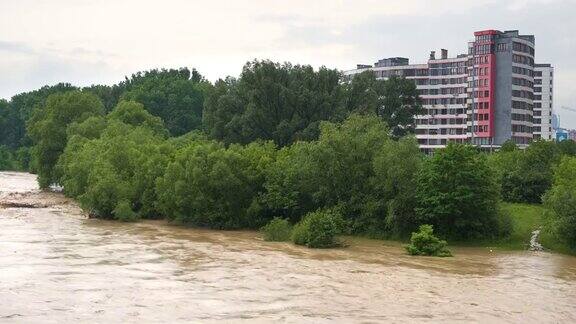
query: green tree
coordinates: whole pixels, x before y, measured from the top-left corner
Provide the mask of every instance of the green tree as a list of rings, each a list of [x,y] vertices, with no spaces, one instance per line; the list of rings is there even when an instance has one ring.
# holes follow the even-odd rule
[[[297,140],[309,140],[317,138],[319,122],[323,120],[342,120],[346,114],[341,104],[342,91],[339,71],[321,68],[315,72],[311,66],[272,63],[268,61],[254,61],[246,64],[238,81],[231,78],[218,81],[209,94],[204,115],[204,124],[210,137],[229,143],[248,143],[258,139],[273,140],[278,146],[285,146]]]
[[[325,123],[321,124],[321,134],[318,141],[308,143],[304,142],[298,142],[282,150],[268,172],[265,199],[269,207],[278,214],[289,218],[296,223],[306,213],[325,207],[343,206],[345,215],[352,214],[356,218],[362,218],[366,193],[372,190],[369,178],[373,174],[372,165],[373,157],[385,143],[389,141],[387,127],[375,116],[369,117],[354,115],[341,124]]]
[[[381,119],[375,116],[352,115],[340,125],[326,122],[321,125],[321,134],[318,141],[308,142],[298,142],[282,149],[267,173],[266,192],[263,199],[274,214],[289,218],[293,222],[297,222],[307,213],[322,208],[338,207],[344,217],[350,224],[348,231],[358,233],[367,233],[378,235],[407,232],[413,228],[415,199],[414,192],[415,175],[421,165],[421,156],[414,138],[403,139],[397,142],[390,139],[389,131]]]
[[[13,147],[18,145],[18,141],[14,139],[15,135],[14,133],[15,131],[11,125],[15,124],[14,123],[14,114],[9,104],[6,100],[0,99],[0,145],[8,146],[9,145]]]
[[[374,232],[387,232],[390,236],[403,237],[415,230],[419,224],[415,212],[417,204],[416,190],[418,174],[423,162],[423,155],[419,149],[416,139],[412,137],[404,137],[397,141],[390,141],[373,159],[374,176],[371,180],[374,189],[372,201],[372,206],[379,206],[378,209],[385,211],[385,219],[375,217]]]
[[[1,135],[0,139],[0,143],[8,146],[14,149],[23,146],[31,146],[32,144],[26,133],[26,124],[32,116],[34,110],[42,109],[45,104],[48,97],[53,94],[66,92],[76,90],[77,88],[67,83],[60,83],[53,86],[45,86],[37,90],[32,91],[19,94],[12,97],[9,104],[10,116],[9,122],[0,131]]]
[[[4,146],[0,146],[0,171],[9,170],[13,170],[16,168],[16,164],[14,160],[12,152],[6,147]]]
[[[512,152],[518,150],[518,146],[511,140],[507,140],[507,141],[503,143],[500,149],[500,152]]]
[[[477,152],[474,147],[451,143],[444,149],[440,150],[432,157],[426,161],[418,177],[417,195],[418,201],[417,214],[420,224],[431,224],[443,236],[462,240],[476,238],[484,238],[497,236],[501,232],[498,210],[500,196],[497,182],[493,172],[487,163],[485,156]]]
[[[553,185],[549,191],[545,194],[544,203],[550,211],[549,221],[547,225],[547,229],[555,233],[560,240],[568,245],[572,249],[576,251],[576,158],[572,157],[564,157],[559,165],[555,168]]]
[[[442,257],[447,257],[452,256],[450,251],[447,248],[447,242],[436,237],[433,233],[433,225],[420,225],[418,232],[412,233],[410,243],[406,248],[407,252],[411,255],[437,256]]]
[[[261,213],[262,209],[259,203],[258,198],[263,189],[266,167],[274,161],[275,149],[273,143],[253,143],[247,146],[232,145],[228,149],[216,142],[199,141],[191,144],[182,149],[177,153],[174,161],[169,164],[164,175],[157,183],[157,189],[161,211],[172,221],[199,226],[223,229],[246,228],[257,228],[265,224],[270,218],[263,218]]]
[[[100,99],[104,106],[106,112],[109,112],[114,109],[119,102],[122,94],[126,90],[122,83],[112,86],[102,85],[90,85],[92,86],[82,88],[82,91],[92,93]]]
[[[117,86],[126,90],[121,96],[121,99],[135,101],[143,104],[147,111],[163,120],[170,133],[174,136],[182,135],[192,130],[201,128],[204,102],[204,94],[208,84],[196,70],[189,71],[186,67],[178,70],[152,70],[135,74],[129,79]]]
[[[561,141],[557,143],[557,146],[562,155],[576,156],[576,142],[573,140],[569,139],[567,140]]]
[[[146,127],[159,135],[168,135],[167,129],[166,129],[162,120],[158,117],[153,116],[145,110],[145,108],[142,104],[132,101],[121,101],[110,114],[108,114],[107,118],[117,120],[129,125]]]
[[[354,112],[375,114],[383,119],[390,128],[394,136],[399,137],[409,134],[414,133],[415,127],[415,116],[423,112],[421,100],[414,81],[394,76],[385,81],[377,79],[372,71],[367,71],[353,77],[351,81],[347,86],[346,97],[346,103],[348,110]]]
[[[174,155],[175,148],[164,140],[167,133],[160,119],[146,112],[141,104],[130,102],[120,102],[115,109],[105,119],[101,117],[91,117],[80,123],[73,123],[68,130],[69,141],[64,152],[60,157],[57,170],[62,174],[61,179],[66,194],[79,199],[83,207],[97,217],[130,220],[140,217],[151,218],[159,218],[159,213],[156,206],[157,200],[155,185],[157,179],[163,175],[165,168]],[[127,207],[133,212],[128,212]]]
[[[553,175],[553,168],[558,162],[561,156],[561,152],[558,146],[554,142],[544,141],[534,141],[529,147],[524,150],[516,149],[510,144],[507,149],[503,149],[489,157],[489,161],[498,177],[501,187],[502,198],[506,201],[512,202],[541,203],[543,194],[551,187]]]
[[[342,233],[343,221],[341,214],[339,213],[337,209],[326,209],[309,213],[295,226],[292,235],[292,239],[295,244],[304,245],[310,248],[329,248],[341,245],[337,240],[336,236]]]
[[[280,242],[287,241],[291,238],[292,226],[288,220],[276,217],[260,229],[263,235],[264,241],[271,241]]]
[[[59,183],[59,180],[54,170],[56,164],[67,143],[67,128],[71,123],[81,121],[93,116],[102,115],[104,111],[102,104],[98,98],[92,94],[79,91],[71,91],[73,92],[59,93],[49,96],[44,107],[37,107],[30,121],[28,128],[29,133],[35,144],[33,152],[34,157],[37,163],[38,180],[41,188],[45,188],[54,183]]]

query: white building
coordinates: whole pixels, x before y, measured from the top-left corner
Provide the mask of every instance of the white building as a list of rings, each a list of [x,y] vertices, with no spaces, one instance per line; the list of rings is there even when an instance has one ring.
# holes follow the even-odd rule
[[[496,149],[509,140],[524,148],[531,143],[533,139],[543,138],[549,140],[553,138],[552,119],[552,108],[553,68],[548,64],[535,64],[535,39],[533,35],[522,35],[516,30],[509,31],[483,30],[474,33],[474,41],[468,44],[468,53],[449,58],[446,50],[442,50],[439,59],[433,51],[425,64],[410,64],[408,58],[396,57],[380,60],[372,65],[358,65],[355,70],[344,71],[345,78],[349,80],[357,74],[370,70],[377,79],[386,79],[392,76],[403,77],[414,81],[423,104],[424,114],[415,117],[416,130],[415,134],[421,149],[427,153],[431,153],[436,149],[445,147],[449,142],[464,143],[471,143],[485,150]]]
[[[554,68],[549,64],[536,64],[534,70],[534,97],[533,120],[533,131],[534,139],[554,140],[553,122],[552,121],[554,112],[553,107],[553,80]]]
[[[392,76],[403,77],[414,81],[423,104],[424,114],[415,116],[416,129],[415,134],[420,147],[424,152],[429,153],[435,149],[445,147],[448,142],[465,143],[467,138],[467,82],[468,72],[467,67],[468,55],[460,55],[455,58],[448,58],[447,50],[442,50],[441,57],[437,59],[435,52],[431,52],[430,58],[426,64],[409,64],[408,59],[398,57],[381,60],[372,66],[364,65],[359,65],[357,69],[343,72],[346,77],[350,78],[359,73],[369,70],[373,72],[377,79],[387,79]]]

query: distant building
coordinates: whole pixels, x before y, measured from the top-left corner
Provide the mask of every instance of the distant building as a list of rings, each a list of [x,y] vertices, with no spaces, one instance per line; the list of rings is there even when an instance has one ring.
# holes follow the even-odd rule
[[[554,113],[552,115],[552,126],[553,130],[559,129],[560,127],[560,116],[558,114]]]
[[[436,58],[435,52],[430,53],[430,58],[426,64],[409,64],[408,59],[394,58],[381,60],[372,67],[346,71],[344,75],[350,78],[356,74],[369,70],[373,71],[378,79],[387,79],[392,76],[399,76],[414,80],[423,103],[425,113],[416,117],[416,137],[421,148],[426,152],[430,152],[436,148],[443,147],[450,141],[464,143],[467,138],[467,84],[468,72],[467,64],[468,58],[466,54],[456,58],[449,58],[446,50],[440,58]]]
[[[559,125],[554,126],[553,119],[554,114],[553,107],[553,84],[554,68],[549,64],[535,64],[534,81],[534,94],[533,127],[534,139],[540,139],[551,140],[555,138],[554,131]]]
[[[552,74],[543,75],[553,68],[549,65],[534,64],[535,52],[535,40],[533,35],[522,35],[517,31],[508,31],[486,30],[473,33],[476,39],[468,44],[468,53],[449,58],[448,51],[443,49],[438,59],[434,51],[430,53],[429,62],[422,64],[410,64],[407,58],[397,57],[380,60],[372,66],[358,65],[356,69],[343,72],[346,78],[351,79],[355,75],[368,70],[373,72],[378,79],[386,79],[392,76],[399,76],[414,80],[423,102],[425,113],[415,117],[417,139],[422,150],[430,154],[435,149],[445,147],[448,142],[472,142],[486,149],[491,149],[511,140],[523,148],[533,140],[536,125],[539,129],[537,137],[552,139]],[[535,91],[534,76],[541,74],[538,80],[547,86],[538,86],[539,109],[534,109]],[[539,117],[535,124],[533,112]],[[548,118],[543,121],[542,114],[547,114]],[[547,127],[543,133],[542,127]],[[546,100],[542,99],[546,93]]]

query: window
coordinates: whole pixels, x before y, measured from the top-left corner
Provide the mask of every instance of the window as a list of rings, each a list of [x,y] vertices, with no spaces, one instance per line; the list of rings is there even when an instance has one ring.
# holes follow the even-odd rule
[[[500,52],[506,52],[507,50],[507,44],[505,43],[499,43],[501,44],[497,44],[497,51]]]

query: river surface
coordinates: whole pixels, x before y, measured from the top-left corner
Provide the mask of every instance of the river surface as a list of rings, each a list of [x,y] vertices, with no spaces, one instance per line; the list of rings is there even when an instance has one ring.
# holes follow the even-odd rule
[[[405,255],[399,243],[348,238],[349,248],[326,250],[312,250],[285,243],[264,243],[256,232],[200,230],[171,226],[159,221],[149,221],[133,224],[87,219],[76,205],[60,196],[56,203],[38,208],[0,208],[0,322],[39,323],[98,322],[102,323],[197,322],[280,322],[303,323],[457,322],[576,323],[576,258],[543,252],[506,252],[475,248],[454,248],[455,258],[412,257]],[[0,200],[12,199],[53,200],[55,194],[43,194],[37,188],[34,176],[22,173],[0,173]]]

